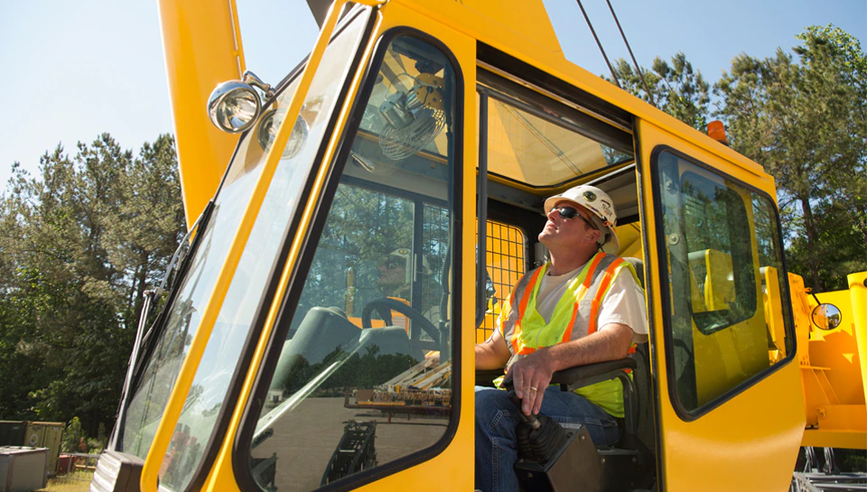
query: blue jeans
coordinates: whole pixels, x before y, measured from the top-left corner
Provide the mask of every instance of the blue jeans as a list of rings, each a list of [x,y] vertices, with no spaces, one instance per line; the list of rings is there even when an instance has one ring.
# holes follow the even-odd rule
[[[475,441],[475,488],[485,492],[517,492],[519,488],[517,477],[513,468],[517,460],[516,426],[520,421],[519,410],[509,399],[506,391],[493,388],[476,386],[475,391],[475,416],[476,420]],[[616,420],[606,412],[583,397],[570,392],[561,391],[558,385],[546,390],[540,414],[550,417],[566,427],[575,427],[569,424],[582,424],[587,428],[595,445],[612,445],[618,441],[620,432]]]

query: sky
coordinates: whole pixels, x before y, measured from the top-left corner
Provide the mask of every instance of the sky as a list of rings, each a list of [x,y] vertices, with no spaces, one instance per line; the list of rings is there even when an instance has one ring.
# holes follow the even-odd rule
[[[60,145],[73,157],[78,142],[89,143],[107,131],[125,148],[136,153],[143,144],[173,130],[156,0],[38,0],[29,2],[5,2],[0,13],[0,66],[5,67],[0,86],[5,114],[0,120],[0,134],[5,135],[0,150],[0,190],[4,190],[14,162],[37,175],[40,156]],[[724,2],[700,2],[692,0],[610,0],[640,65],[649,67],[656,56],[668,59],[681,50],[711,84],[729,67],[731,58],[742,53],[762,58],[772,56],[778,47],[788,51],[799,42],[794,37],[808,26],[834,24],[859,39],[863,50],[867,49],[867,0],[728,0]],[[267,82],[277,83],[312,49],[318,29],[303,0],[237,0],[247,67]],[[566,57],[596,75],[609,73],[575,0],[544,0]],[[610,59],[629,56],[605,1],[584,0],[585,7]]]

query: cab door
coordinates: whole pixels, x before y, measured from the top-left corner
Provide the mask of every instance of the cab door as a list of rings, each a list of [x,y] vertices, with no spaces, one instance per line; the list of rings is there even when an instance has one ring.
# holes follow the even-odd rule
[[[659,490],[680,491],[787,490],[804,427],[802,391],[795,356],[794,335],[773,181],[761,168],[718,143],[698,137],[693,144],[662,125],[639,119],[637,124],[649,275],[647,282],[649,309],[653,325],[651,343],[657,387]],[[670,120],[675,132],[680,124]],[[773,331],[782,322],[782,330]]]
[[[257,492],[280,490],[471,490],[473,413],[472,387],[460,384],[472,370],[472,328],[474,291],[462,287],[475,271],[465,251],[473,251],[472,220],[473,187],[464,185],[475,177],[474,114],[463,109],[472,106],[473,72],[465,69],[475,60],[474,41],[395,2],[378,11],[365,68],[360,70],[344,110],[334,123],[333,138],[308,202],[309,225],[283,296],[270,331],[263,332],[263,362],[253,361],[251,374],[259,371],[243,412],[234,443],[227,437],[223,452],[232,459],[232,467],[221,467],[210,482],[219,488],[235,480],[240,491]]]

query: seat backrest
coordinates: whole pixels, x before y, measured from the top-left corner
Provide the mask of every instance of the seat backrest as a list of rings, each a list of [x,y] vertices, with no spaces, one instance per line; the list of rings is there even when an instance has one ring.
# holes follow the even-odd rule
[[[624,260],[632,265],[635,270],[642,288],[645,289],[644,268],[643,260],[633,257],[623,257],[623,261]]]
[[[653,397],[651,392],[652,384],[650,369],[649,347],[647,342],[636,345],[636,351],[630,357],[636,361],[637,366],[633,373],[633,379],[637,406],[635,427],[636,431],[636,437],[649,453],[655,454],[656,440]],[[639,279],[641,287],[645,289],[644,264],[641,259],[632,257],[624,257],[623,259],[631,264],[635,270]]]
[[[651,390],[652,384],[650,370],[648,343],[642,343],[637,346],[635,352],[629,356],[636,360],[637,366],[633,373],[633,378],[636,401],[635,423],[636,437],[650,453],[655,454],[656,440],[653,397]]]

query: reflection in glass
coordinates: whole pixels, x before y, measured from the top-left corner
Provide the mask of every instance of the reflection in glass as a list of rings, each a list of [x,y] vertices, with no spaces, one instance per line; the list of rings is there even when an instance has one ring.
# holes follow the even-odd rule
[[[792,352],[792,324],[788,304],[788,283],[783,270],[778,218],[773,203],[768,197],[667,152],[660,152],[657,158],[660,206],[663,218],[663,238],[666,248],[660,259],[668,264],[662,271],[669,274],[670,315],[665,326],[671,337],[673,357],[670,361],[678,400],[687,411],[693,411],[713,401],[781,361]]]
[[[839,308],[832,304],[824,304],[824,303],[815,307],[812,313],[812,318],[814,325],[823,330],[830,330],[839,326],[842,322],[842,314]]]
[[[488,137],[488,169],[490,173],[534,186],[549,186],[570,181],[611,166],[615,166],[632,160],[631,138],[628,145],[590,130],[581,122],[573,119],[575,111],[547,99],[543,105],[520,93],[518,89],[506,84],[499,88],[506,93],[491,93],[486,118]],[[600,137],[605,139],[607,143],[600,143]],[[578,132],[579,127],[587,133]]]
[[[268,390],[268,395],[254,430],[250,456],[251,473],[263,490],[308,491],[422,450],[435,444],[444,434],[451,415],[451,282],[454,278],[454,175],[453,136],[458,130],[454,124],[455,75],[446,57],[432,46],[412,38],[398,37],[389,45],[321,233]],[[403,128],[429,128],[415,121],[435,122],[434,129],[405,133],[397,149],[393,133]]]

